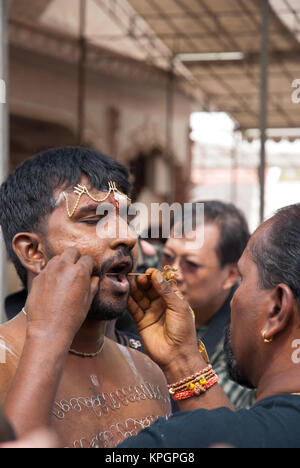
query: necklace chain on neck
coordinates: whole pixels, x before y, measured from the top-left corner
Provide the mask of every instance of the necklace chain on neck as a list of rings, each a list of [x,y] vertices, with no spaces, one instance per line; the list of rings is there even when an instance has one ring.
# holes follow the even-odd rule
[[[100,347],[98,351],[94,353],[86,353],[77,351],[73,349],[71,349],[70,348],[69,353],[80,357],[87,358],[92,358],[98,356],[102,351],[104,347],[105,341],[105,337],[103,341],[103,342]]]
[[[98,356],[102,351],[104,347],[105,341],[105,337],[98,351],[94,353],[86,353],[77,351],[73,349],[71,349],[70,348],[69,353],[80,357],[87,358],[92,358]],[[26,308],[22,308],[22,312],[27,318],[27,313],[25,309]]]

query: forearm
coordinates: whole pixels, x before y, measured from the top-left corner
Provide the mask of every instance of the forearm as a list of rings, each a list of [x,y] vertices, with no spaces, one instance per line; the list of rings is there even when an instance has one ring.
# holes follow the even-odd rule
[[[150,280],[144,276],[139,277],[137,281],[132,284],[131,295],[128,306],[137,326],[145,348],[152,360],[158,364],[164,373],[169,385],[174,384],[206,368],[207,364],[199,351],[195,328],[194,314],[188,304],[182,299],[182,295],[175,285],[168,284],[163,278],[160,272],[149,269],[146,274],[151,276]],[[210,409],[225,406],[233,409],[225,394],[219,386],[215,385],[199,396],[192,397],[186,393],[180,397],[190,396],[187,400],[179,400],[178,404],[181,410],[192,410],[201,408]]]
[[[51,412],[67,356],[68,345],[62,342],[59,344],[55,338],[44,336],[33,336],[29,334],[26,339],[23,351],[17,371],[6,399],[4,403],[4,411],[19,437],[29,432],[38,428],[50,426],[51,416]]]
[[[206,368],[207,364],[202,357],[200,353],[196,350],[195,352],[191,351],[191,353],[178,356],[177,358],[172,360],[163,370],[168,383],[168,384],[172,384],[197,372]],[[213,409],[219,407],[227,407],[233,410],[233,408],[230,402],[220,386],[217,384],[199,396],[192,397],[185,400],[181,400],[177,402],[181,411],[188,411],[202,408],[203,409]]]

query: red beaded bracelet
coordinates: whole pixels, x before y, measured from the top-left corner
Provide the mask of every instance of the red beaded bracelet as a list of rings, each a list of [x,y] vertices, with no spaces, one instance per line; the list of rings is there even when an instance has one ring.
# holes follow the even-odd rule
[[[205,392],[214,385],[218,382],[218,378],[213,370],[211,364],[208,367],[186,378],[180,380],[172,385],[168,385],[169,391],[175,401],[186,399],[191,397],[198,396]]]
[[[173,395],[172,396],[175,401],[178,401],[190,398],[195,396],[199,396],[204,393],[214,385],[218,382],[218,378],[216,374],[204,385],[196,384],[195,384],[193,389],[187,390],[179,392],[177,392]]]
[[[205,374],[211,370],[212,370],[212,366],[210,364],[209,366],[202,370],[186,378],[182,379],[175,383],[167,386],[169,387],[167,388],[175,390],[178,386],[179,387],[184,384],[188,383]]]
[[[211,370],[199,376],[181,385],[174,388],[169,389],[169,392],[172,394],[176,393],[183,389],[185,390],[188,389],[193,389],[195,384],[198,384],[203,385],[215,375],[214,371],[212,370]]]

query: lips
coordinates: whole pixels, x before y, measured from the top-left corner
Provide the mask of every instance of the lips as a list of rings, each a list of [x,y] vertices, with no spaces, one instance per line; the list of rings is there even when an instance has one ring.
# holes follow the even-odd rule
[[[126,258],[113,264],[104,274],[105,275],[111,276],[122,277],[126,276],[131,272],[132,272],[133,267],[133,263],[131,259],[130,258]]]
[[[115,293],[120,295],[129,294],[130,286],[128,278],[128,274],[132,271],[133,267],[133,263],[130,258],[126,258],[119,261],[111,266],[104,274],[104,281],[108,281],[107,282]]]

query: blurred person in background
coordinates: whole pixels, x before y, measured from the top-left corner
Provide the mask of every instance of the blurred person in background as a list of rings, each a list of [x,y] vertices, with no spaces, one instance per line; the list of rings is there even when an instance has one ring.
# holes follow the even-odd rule
[[[234,407],[238,408],[249,407],[255,402],[255,392],[248,390],[229,379],[223,347],[225,329],[229,326],[231,313],[230,304],[234,293],[237,288],[239,279],[237,264],[246,246],[250,236],[248,225],[243,213],[232,204],[212,200],[198,203],[204,203],[204,239],[200,235],[196,237],[203,226],[196,226],[197,216],[197,203],[193,204],[192,208],[188,213],[183,212],[182,219],[176,221],[172,232],[164,247],[162,258],[162,266],[171,265],[177,269],[177,284],[180,291],[194,311],[197,336],[205,345],[211,362],[219,377],[221,385]],[[183,227],[189,225],[194,229],[198,229],[193,239],[190,232],[185,232],[185,236],[181,238],[176,238],[176,223],[179,221]],[[195,245],[190,246],[195,238]]]

